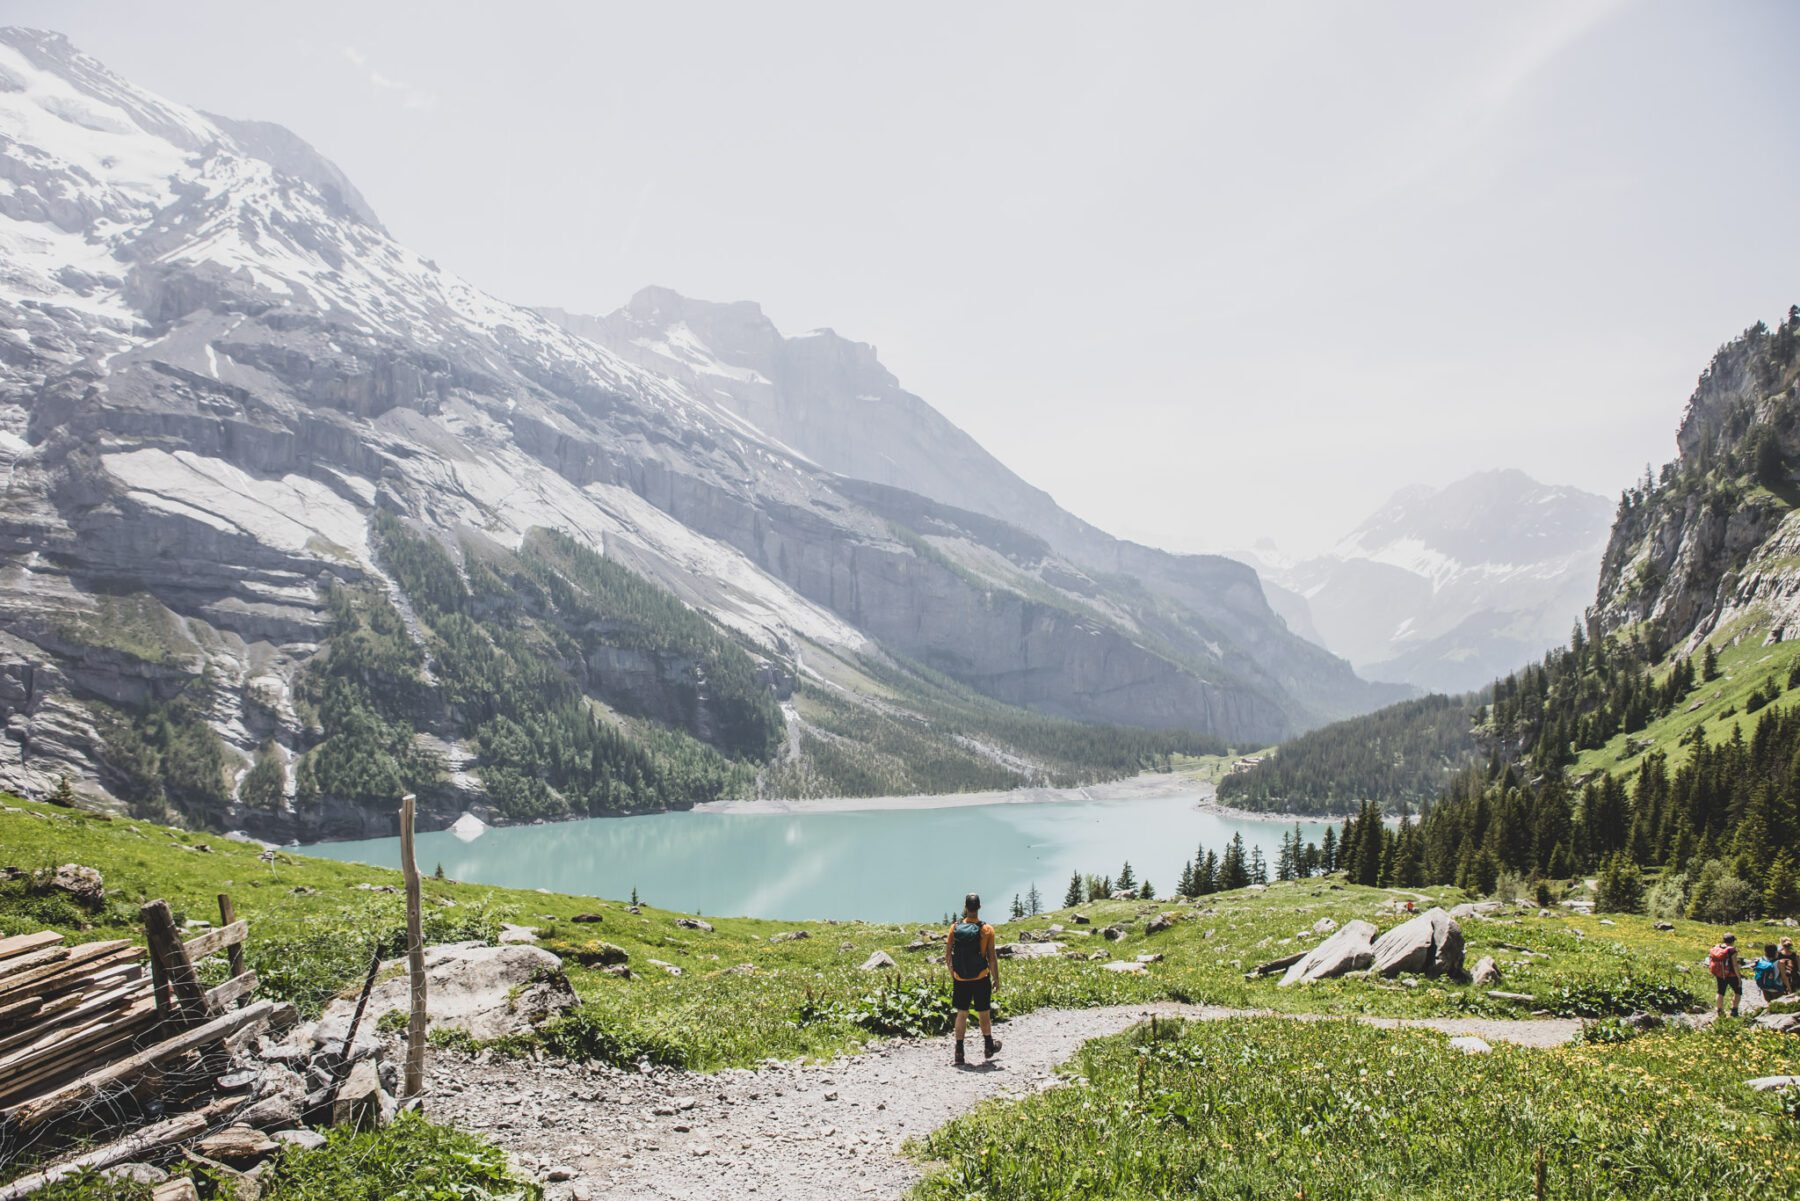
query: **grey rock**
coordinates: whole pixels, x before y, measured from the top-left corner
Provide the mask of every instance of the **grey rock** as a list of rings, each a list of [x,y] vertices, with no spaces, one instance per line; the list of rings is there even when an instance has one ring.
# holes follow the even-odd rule
[[[429,1029],[459,1029],[480,1040],[523,1032],[574,1007],[578,1002],[557,957],[535,946],[497,946],[446,945],[426,949],[425,964],[429,995]],[[371,1053],[379,1041],[373,1030],[383,1015],[410,1011],[410,986],[404,971],[382,980],[373,988],[357,1039],[359,1054]],[[316,1047],[342,1040],[355,1005],[354,999],[344,997],[327,1005],[312,1036]]]
[[[1125,938],[1126,932],[1122,926],[1114,924],[1105,928],[1101,931],[1103,937],[1109,941],[1117,941]]]
[[[1377,930],[1372,923],[1362,920],[1352,920],[1287,968],[1279,986],[1286,987],[1338,976],[1367,968],[1374,957],[1372,942]]]
[[[675,925],[680,928],[704,932],[714,932],[715,927],[703,919],[684,917],[676,919]]]
[[[876,950],[860,966],[860,970],[867,971],[880,970],[897,967],[896,961],[884,951]]]
[[[1490,956],[1485,956],[1476,963],[1471,976],[1471,984],[1478,987],[1491,987],[1500,984],[1502,980],[1500,970],[1495,960]]]
[[[1456,921],[1440,907],[1435,907],[1386,932],[1374,942],[1372,969],[1380,975],[1393,976],[1405,972],[1439,975],[1460,973],[1463,965],[1463,935]]]
[[[309,1129],[288,1129],[274,1132],[273,1136],[276,1141],[304,1150],[315,1150],[325,1146],[327,1139],[322,1135]]]

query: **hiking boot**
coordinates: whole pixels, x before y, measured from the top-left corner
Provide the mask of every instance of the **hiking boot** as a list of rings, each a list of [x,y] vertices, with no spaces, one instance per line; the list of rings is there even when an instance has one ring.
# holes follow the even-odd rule
[[[989,1037],[984,1040],[985,1044],[984,1050],[986,1058],[990,1059],[997,1055],[1001,1049],[1002,1043],[997,1039]]]
[[[953,1065],[956,1066],[964,1066],[966,1062],[965,1057],[965,1047],[963,1042],[959,1040],[955,1043]]]

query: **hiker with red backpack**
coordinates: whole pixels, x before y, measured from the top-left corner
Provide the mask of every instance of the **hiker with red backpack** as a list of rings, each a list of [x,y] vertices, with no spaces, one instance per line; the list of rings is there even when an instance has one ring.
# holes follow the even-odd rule
[[[1725,996],[1728,988],[1732,994],[1729,1016],[1738,1017],[1742,997],[1741,967],[1734,934],[1727,933],[1708,953],[1708,968],[1717,981],[1717,995],[1716,1014],[1722,1018],[1725,1014]]]
[[[965,898],[962,918],[952,925],[947,935],[945,961],[952,974],[955,1046],[953,1063],[957,1066],[965,1065],[965,1036],[969,1009],[977,1011],[984,1044],[985,1058],[990,1060],[1001,1050],[1001,1043],[992,1036],[991,1015],[991,995],[999,983],[994,928],[980,920],[981,899],[977,893],[969,893]]]

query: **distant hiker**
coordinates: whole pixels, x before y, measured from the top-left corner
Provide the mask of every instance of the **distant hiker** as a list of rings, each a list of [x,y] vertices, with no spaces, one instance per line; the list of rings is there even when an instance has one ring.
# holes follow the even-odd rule
[[[1758,988],[1762,993],[1765,1002],[1771,1001],[1784,994],[1786,990],[1777,958],[1779,952],[1776,944],[1771,943],[1764,946],[1764,954],[1753,965],[1753,977]]]
[[[1727,933],[1708,953],[1708,969],[1717,980],[1717,996],[1716,1011],[1719,1016],[1725,1016],[1725,996],[1728,989],[1732,992],[1730,1015],[1734,1017],[1738,1016],[1742,995],[1741,968],[1734,934]]]
[[[1783,937],[1780,941],[1776,959],[1781,971],[1785,993],[1793,993],[1800,990],[1800,954],[1797,954],[1791,937]]]
[[[969,893],[965,898],[962,918],[951,926],[947,936],[945,960],[953,979],[954,1036],[955,1040],[954,1065],[965,1065],[965,1040],[968,1012],[972,1008],[978,1013],[986,1058],[990,1059],[1001,1050],[1001,1043],[992,1036],[991,1015],[991,994],[999,982],[994,928],[980,920],[981,899],[977,893]]]

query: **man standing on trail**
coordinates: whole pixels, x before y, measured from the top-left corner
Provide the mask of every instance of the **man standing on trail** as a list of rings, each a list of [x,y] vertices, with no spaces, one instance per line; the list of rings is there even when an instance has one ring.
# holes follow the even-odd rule
[[[1001,1043],[992,1036],[991,1015],[991,994],[999,982],[994,928],[980,920],[981,899],[977,893],[966,895],[961,919],[951,926],[947,936],[945,962],[952,973],[955,1047],[953,1063],[959,1067],[965,1064],[965,1040],[968,1012],[971,1008],[977,1012],[983,1037],[985,1057],[990,1060],[1001,1050]]]
[[[1708,969],[1717,980],[1717,993],[1716,1012],[1719,1017],[1725,1016],[1725,997],[1728,990],[1732,993],[1730,1016],[1738,1017],[1742,996],[1741,965],[1733,934],[1728,933],[1708,952]]]

